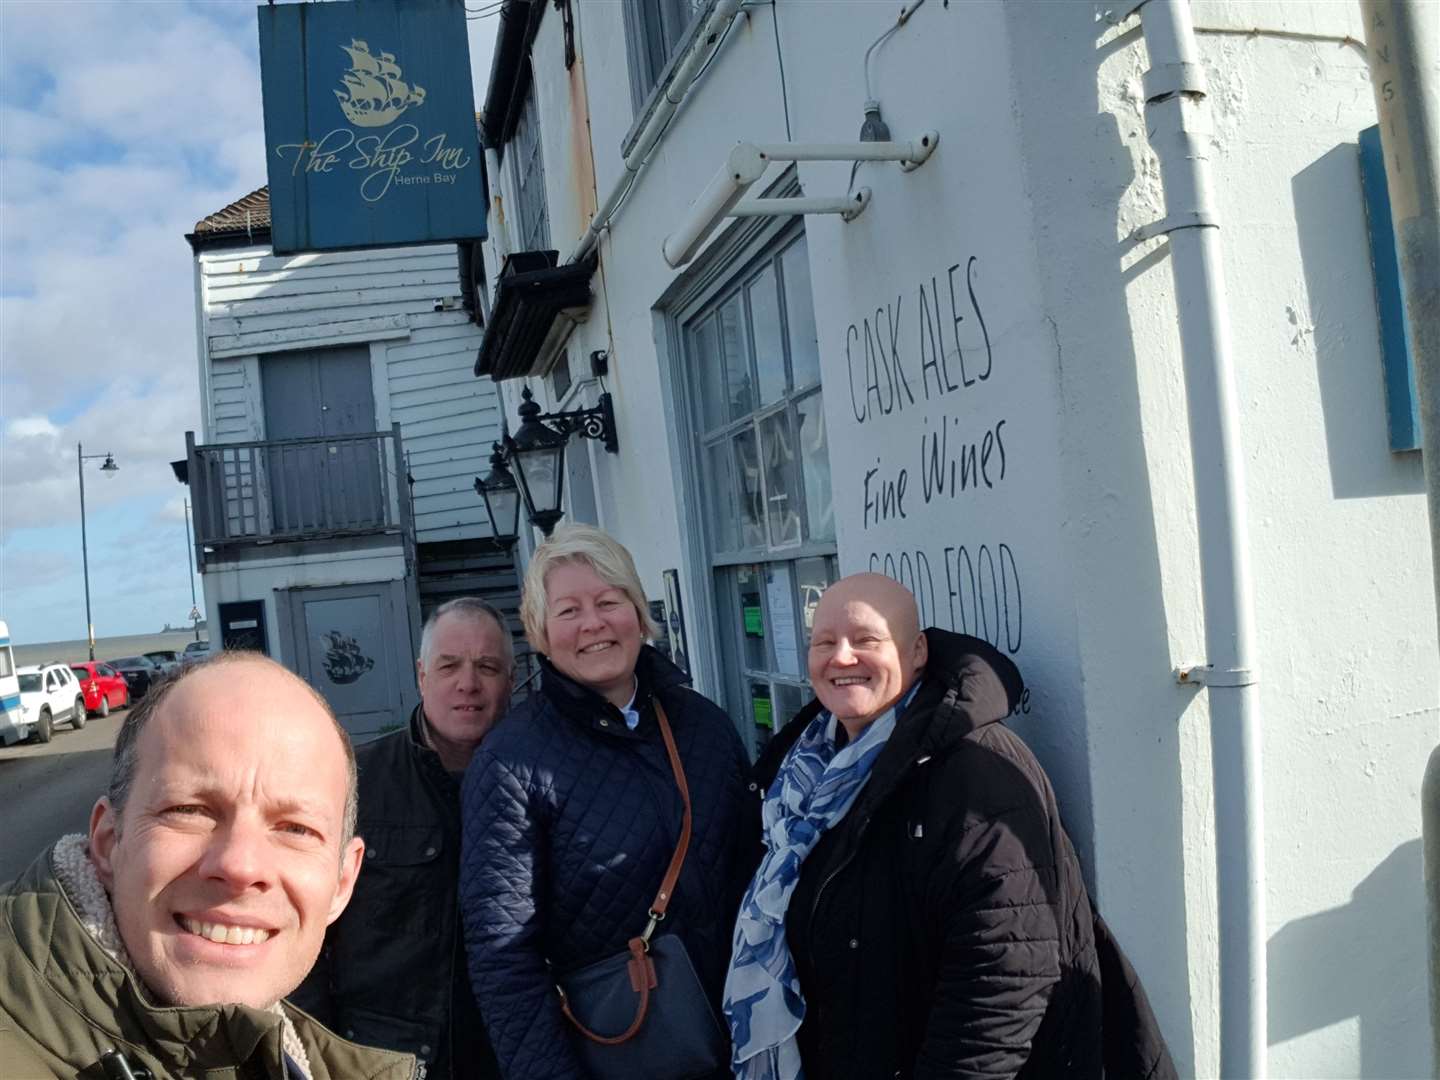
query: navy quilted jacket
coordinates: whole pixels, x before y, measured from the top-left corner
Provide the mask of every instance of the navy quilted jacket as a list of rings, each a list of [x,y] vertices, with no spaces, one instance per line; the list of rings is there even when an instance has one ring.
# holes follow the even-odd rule
[[[561,1012],[551,971],[564,972],[619,952],[647,923],[647,913],[679,838],[682,803],[654,716],[653,695],[664,704],[692,793],[693,833],[686,861],[661,933],[678,933],[717,1006],[722,993],[746,849],[740,829],[748,765],[738,734],[725,712],[684,685],[689,677],[647,645],[637,661],[639,726],[631,733],[617,708],[544,663],[541,690],[512,712],[486,737],[466,773],[462,791],[463,834],[460,893],[470,977],[506,1080],[546,1080],[585,1077],[571,1040],[579,1038]]]

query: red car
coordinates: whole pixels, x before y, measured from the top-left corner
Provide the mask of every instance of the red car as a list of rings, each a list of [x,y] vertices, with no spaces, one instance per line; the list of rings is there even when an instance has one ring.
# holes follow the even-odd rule
[[[92,715],[108,716],[111,708],[125,708],[130,704],[129,688],[125,678],[107,664],[93,661],[71,663],[71,668],[79,682],[83,693],[86,712]]]

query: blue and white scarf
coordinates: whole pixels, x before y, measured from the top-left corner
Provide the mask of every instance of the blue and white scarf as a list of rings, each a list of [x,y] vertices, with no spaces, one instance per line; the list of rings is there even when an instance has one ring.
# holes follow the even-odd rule
[[[818,713],[788,752],[764,800],[762,815],[766,852],[744,896],[737,919],[722,1008],[732,1031],[734,1073],[740,1080],[800,1080],[802,1072],[796,1034],[805,1016],[805,1003],[785,932],[785,916],[804,861],[826,831],[843,818],[860,794],[898,719],[919,685],[867,727],[860,737],[837,752],[835,742],[836,721],[829,712]]]

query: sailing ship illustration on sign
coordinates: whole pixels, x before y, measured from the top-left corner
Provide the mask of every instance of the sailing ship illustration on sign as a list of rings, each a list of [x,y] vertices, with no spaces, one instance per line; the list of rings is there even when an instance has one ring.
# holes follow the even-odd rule
[[[365,655],[356,639],[339,631],[330,631],[320,635],[327,647],[322,666],[330,680],[341,685],[353,683],[374,667],[374,659]]]
[[[345,89],[334,91],[342,110],[349,121],[359,127],[379,127],[393,122],[408,108],[423,105],[426,93],[423,87],[408,85],[402,78],[402,73],[394,55],[388,52],[373,54],[367,42],[353,38],[350,46],[339,46],[351,58],[351,67],[340,76]]]

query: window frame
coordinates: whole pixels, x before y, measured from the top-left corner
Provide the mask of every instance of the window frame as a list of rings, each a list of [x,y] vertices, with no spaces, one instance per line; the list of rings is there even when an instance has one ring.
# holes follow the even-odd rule
[[[514,193],[515,251],[541,251],[550,249],[551,240],[543,146],[543,136],[534,78],[528,76],[526,90],[511,137],[506,144],[510,184]],[[532,219],[528,214],[538,207],[538,216]],[[528,67],[531,61],[527,56],[525,63]],[[532,200],[527,204],[527,194]]]
[[[722,582],[734,581],[735,567],[779,563],[789,568],[791,603],[803,645],[803,606],[796,566],[807,558],[823,558],[832,580],[839,572],[838,540],[808,538],[808,508],[801,499],[801,540],[794,545],[740,548],[719,552],[709,527],[715,498],[709,480],[709,448],[733,438],[734,433],[785,410],[794,418],[795,406],[823,390],[822,377],[786,390],[780,399],[752,409],[746,416],[712,425],[702,418],[699,384],[691,350],[692,327],[707,309],[716,310],[739,290],[743,297],[747,359],[755,373],[753,332],[747,289],[768,265],[773,266],[787,385],[793,373],[789,302],[780,261],[786,250],[806,236],[803,219],[795,218],[747,219],[730,228],[662,298],[656,312],[668,349],[668,363],[662,368],[668,387],[672,447],[681,466],[676,473],[678,509],[687,547],[687,587],[697,609],[696,626],[706,637],[696,680],[730,710],[751,754],[759,747],[746,696],[755,680],[799,688],[804,701],[812,696],[802,647],[796,676],[751,668],[739,654],[739,636],[728,629],[736,625],[738,600]],[[780,197],[798,192],[798,180],[791,168],[765,194]],[[797,455],[794,484],[802,492],[803,470]]]

